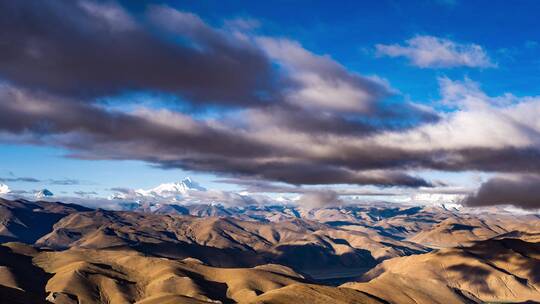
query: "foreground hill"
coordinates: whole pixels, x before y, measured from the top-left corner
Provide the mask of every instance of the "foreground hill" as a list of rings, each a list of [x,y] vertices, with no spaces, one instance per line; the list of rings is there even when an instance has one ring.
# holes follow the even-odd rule
[[[231,269],[210,267],[195,259],[177,260],[148,257],[131,250],[88,250],[76,249],[59,252],[40,252],[24,244],[10,243],[0,246],[1,264],[9,266],[0,266],[0,298],[3,303],[135,303],[206,303],[219,301],[223,303],[246,302],[267,291],[304,281],[303,277],[288,268],[278,265],[264,265],[253,268]]]
[[[306,282],[305,278],[291,269],[280,265],[264,265],[248,268],[224,268],[212,267],[192,258],[182,260],[152,257],[127,249],[104,249],[100,250],[75,248],[58,252],[36,250],[24,244],[9,243],[0,247],[2,269],[0,277],[0,300],[10,299],[6,303],[168,303],[359,303],[509,303],[533,303],[540,300],[540,244],[505,238],[479,242],[470,247],[444,249],[430,253],[396,258],[385,261],[367,274],[363,283],[349,283],[339,287],[322,286]]]
[[[0,263],[10,263],[10,275],[0,275],[0,300],[4,303],[45,303],[68,304],[107,303],[116,304],[131,303],[146,304],[179,303],[300,303],[363,303],[376,304],[383,303],[371,296],[353,289],[323,286],[304,283],[305,279],[291,269],[283,266],[270,264],[249,268],[222,268],[210,267],[195,259],[176,260],[148,257],[132,250],[106,250],[72,249],[60,252],[40,252],[26,245],[15,243],[0,246],[1,258],[8,258]]]
[[[32,257],[39,252],[30,246],[17,243],[7,243],[0,246],[0,303],[26,304],[31,303],[47,303],[46,299],[46,294],[44,286],[51,276],[32,262]]]
[[[324,304],[328,303],[341,304],[386,304],[386,302],[371,295],[354,289],[339,287],[333,287],[309,284],[293,284],[282,288],[269,291],[247,302],[254,304],[279,304],[302,303]]]
[[[198,303],[217,301],[225,303],[247,301],[267,291],[303,281],[302,277],[290,269],[279,265],[264,265],[253,268],[217,268],[208,266],[195,259],[177,260],[149,257],[130,250],[106,250],[73,249],[60,252],[41,252],[34,257],[35,264],[54,276],[47,282],[46,289],[51,295],[48,299],[67,298],[77,300],[73,303],[162,303],[166,302],[177,303],[189,302]]]
[[[384,262],[366,274],[363,278],[368,282],[360,283],[348,283],[343,286],[353,288],[373,295],[392,303],[447,303],[481,303],[485,302],[510,303],[532,301],[540,301],[540,243],[532,243],[517,239],[504,238],[478,242],[470,247],[449,248],[430,253],[392,259]]]

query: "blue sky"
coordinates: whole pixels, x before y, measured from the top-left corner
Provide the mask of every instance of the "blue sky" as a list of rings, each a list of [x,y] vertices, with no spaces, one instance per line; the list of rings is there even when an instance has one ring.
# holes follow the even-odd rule
[[[0,64],[0,79],[11,89],[39,104],[44,92],[53,107],[60,110],[63,104],[88,105],[83,111],[93,111],[110,122],[125,114],[127,123],[133,118],[149,120],[154,128],[194,128],[213,138],[238,135],[238,147],[247,139],[254,147],[241,151],[255,162],[248,168],[235,161],[229,164],[229,152],[210,144],[197,148],[184,146],[170,147],[164,142],[148,142],[148,149],[132,149],[149,139],[135,138],[114,121],[106,131],[69,120],[68,112],[64,117],[24,112],[28,101],[21,100],[15,107],[22,118],[38,117],[34,123],[22,126],[7,122],[0,140],[0,177],[13,190],[33,191],[42,187],[68,196],[79,190],[107,196],[113,187],[148,188],[190,176],[207,187],[225,190],[242,190],[242,184],[220,183],[223,178],[245,178],[298,185],[355,188],[395,189],[425,187],[473,189],[493,176],[528,173],[527,168],[498,168],[491,159],[463,160],[472,148],[505,153],[510,148],[520,151],[537,151],[534,126],[509,125],[504,117],[518,115],[512,107],[522,103],[531,106],[540,92],[540,34],[537,17],[540,6],[538,1],[462,1],[458,0],[422,1],[193,1],[173,2],[92,1],[88,0],[40,8],[36,5],[12,5],[11,10],[46,11],[37,22],[57,19],[56,11],[82,15],[83,21],[63,20],[74,24],[64,38],[56,37],[53,30],[42,38],[43,45],[64,45],[62,57],[47,59],[48,50],[37,43],[28,57],[9,59]],[[402,139],[410,156],[387,163],[380,161],[359,165],[361,157],[341,162],[341,151],[332,156],[332,164],[319,163],[321,154],[300,157],[268,138],[264,131],[280,126],[271,121],[265,130],[259,120],[267,113],[252,101],[259,97],[279,99],[277,109],[314,118],[331,117],[337,126],[372,118],[378,136],[369,137],[369,144],[378,143],[393,152]],[[258,175],[251,167],[274,158],[281,160],[295,158],[290,164],[308,171],[306,163],[317,163],[317,170],[337,170],[348,176],[334,182],[278,173],[281,163]],[[103,47],[103,58],[110,56],[113,64],[131,56],[140,56],[141,67],[119,64],[108,77],[106,64],[101,68],[99,56],[87,55],[73,43],[81,34],[88,48],[101,47],[101,36],[112,35],[118,44]],[[156,67],[176,64],[174,55],[180,57],[190,52],[209,70],[176,75],[169,75]],[[496,133],[503,137],[509,134],[516,142],[501,142],[498,135],[483,144],[483,126],[467,124],[473,118],[495,120]],[[4,27],[5,34],[27,46],[25,20],[15,20]],[[339,140],[345,150],[350,141],[364,148],[364,136],[348,137],[334,133],[328,141]],[[41,78],[41,67],[32,68],[31,57],[42,56],[41,62],[51,61],[51,76]],[[329,130],[306,132],[295,126],[292,131],[279,137],[297,136],[300,132],[318,142]],[[231,81],[230,87],[223,87],[204,78],[222,73]],[[76,58],[88,66],[78,70],[66,67],[61,58]],[[164,59],[147,55],[164,50],[166,58],[177,47],[186,49]],[[426,142],[411,143],[407,138],[419,139],[415,134],[424,134],[432,145],[422,146]],[[344,101],[340,107],[331,98],[361,98],[365,100]],[[218,63],[225,56],[233,56],[222,64],[240,64],[230,70]],[[270,146],[251,156],[250,149],[258,149],[261,140]],[[157,42],[154,50],[139,43],[139,39]],[[443,134],[441,129],[448,133],[449,143],[432,136]],[[187,142],[195,146],[201,143],[190,134]],[[420,161],[412,154],[420,152],[430,156]],[[110,78],[111,84],[99,82],[99,74]],[[353,108],[363,105],[370,109],[368,114]],[[32,177],[40,182],[20,181],[21,177]],[[61,185],[60,180],[77,180],[69,185]],[[470,127],[479,135],[462,132]],[[131,53],[130,44],[142,48]],[[225,157],[227,165],[215,164]],[[399,123],[391,131],[387,124]],[[8,106],[9,97],[0,101]],[[162,77],[164,84],[152,80]],[[237,83],[234,70],[239,69]],[[149,151],[155,145],[163,148]],[[415,178],[413,183],[405,175]],[[131,68],[130,72],[117,71]]]
[[[299,41],[308,49],[316,53],[329,55],[352,70],[365,74],[379,75],[389,80],[392,85],[416,100],[423,101],[438,97],[437,76],[460,77],[466,75],[481,83],[487,92],[497,95],[508,91],[518,95],[536,95],[540,93],[540,88],[529,85],[539,80],[540,60],[538,56],[540,35],[536,13],[540,7],[540,3],[533,1],[517,1],[510,4],[506,1],[459,1],[341,1],[337,3],[324,1],[279,1],[270,3],[235,1],[193,1],[179,7],[199,14],[217,26],[227,19],[250,18],[260,21],[260,32],[268,35],[288,37]],[[434,69],[418,69],[407,64],[406,60],[389,58],[374,58],[374,45],[400,43],[416,35],[428,35],[448,38],[455,41],[480,44],[499,65],[499,69],[481,69],[457,68],[440,70]],[[518,73],[520,77],[508,77]]]

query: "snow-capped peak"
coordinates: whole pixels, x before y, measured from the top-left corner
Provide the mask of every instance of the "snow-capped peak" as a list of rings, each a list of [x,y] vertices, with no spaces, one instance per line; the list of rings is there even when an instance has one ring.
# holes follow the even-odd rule
[[[7,185],[3,184],[0,183],[0,194],[8,194],[10,191],[9,187]]]
[[[50,191],[47,189],[43,189],[35,194],[35,197],[38,199],[48,198],[54,196],[54,194]]]
[[[184,195],[193,190],[198,191],[206,191],[206,189],[197,183],[193,181],[188,177],[179,182],[167,183],[161,184],[154,188],[147,190],[140,189],[135,191],[138,194],[142,196],[152,196],[169,197],[179,195]]]

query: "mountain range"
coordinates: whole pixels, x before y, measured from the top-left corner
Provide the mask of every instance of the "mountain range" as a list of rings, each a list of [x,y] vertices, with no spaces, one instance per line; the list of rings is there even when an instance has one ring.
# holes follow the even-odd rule
[[[341,303],[465,303],[540,301],[540,216],[531,214],[471,212],[446,206],[404,206],[388,204],[362,204],[322,208],[309,208],[281,205],[228,207],[214,204],[160,205],[137,204],[124,211],[96,209],[58,202],[0,199],[0,255],[0,300],[7,303]],[[171,184],[172,189],[185,189],[177,184]]]

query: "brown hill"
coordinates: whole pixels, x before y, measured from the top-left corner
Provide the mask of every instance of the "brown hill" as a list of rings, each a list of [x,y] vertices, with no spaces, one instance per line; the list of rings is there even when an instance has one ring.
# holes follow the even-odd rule
[[[391,259],[384,262],[366,274],[365,279],[370,281],[365,283],[348,283],[343,286],[357,289],[381,298],[391,303],[450,303],[492,302],[503,303],[533,301],[540,301],[540,244],[526,242],[519,239],[502,239],[478,242],[469,247],[443,249],[432,253]]]
[[[290,269],[279,265],[265,265],[253,268],[218,268],[207,266],[194,259],[180,260],[173,260],[162,258],[148,257],[131,250],[107,250],[72,249],[60,252],[41,252],[34,259],[34,263],[53,275],[46,285],[46,289],[50,294],[49,299],[55,303],[64,303],[66,299],[72,299],[80,303],[162,303],[166,302],[177,303],[191,302],[196,303],[219,301],[229,303],[247,301],[267,291],[303,281],[302,277]]]
[[[0,198],[0,242],[17,241],[28,243],[32,243],[52,230],[52,225],[65,216],[71,213],[81,211],[87,211],[91,209],[76,205],[42,201],[34,202],[23,200],[10,201]]]
[[[175,215],[164,215],[133,212],[100,211],[74,213],[64,218],[54,225],[54,230],[36,242],[37,246],[56,250],[76,247],[96,249],[111,248],[133,248],[149,254],[181,259],[191,257],[199,259],[210,265],[221,267],[249,267],[261,264],[276,263],[290,266],[301,271],[315,269],[348,268],[353,267],[362,268],[371,267],[380,259],[416,253],[426,252],[424,247],[408,242],[400,241],[374,233],[369,233],[336,228],[310,221],[296,219],[277,223],[264,223],[252,221],[244,221],[232,218],[198,217]]]
[[[282,288],[269,291],[248,302],[252,304],[280,304],[301,303],[324,304],[328,303],[341,304],[383,304],[384,302],[371,295],[349,288],[339,288],[326,286],[307,284],[293,284]]]
[[[407,240],[414,242],[433,248],[442,248],[468,245],[475,241],[488,239],[508,232],[508,231],[498,225],[489,223],[489,221],[477,218],[460,218],[454,217],[443,221],[437,224],[429,230],[422,231]]]
[[[423,230],[407,239],[412,242],[418,243],[431,248],[444,248],[469,245],[476,241],[486,240],[492,238],[512,232],[519,233],[535,233],[540,232],[540,218],[534,215],[526,215],[520,216],[493,214],[488,214],[472,215],[456,215],[438,223],[429,229]]]
[[[23,244],[17,243],[8,243],[0,246],[0,303],[13,303],[17,304],[38,303],[46,303],[45,285],[50,276],[41,269],[32,264],[32,260],[33,256],[38,253],[33,248]]]
[[[218,268],[205,265],[196,259],[172,260],[164,258],[149,257],[132,250],[111,250],[71,249],[59,252],[38,251],[24,244],[10,243],[0,247],[0,256],[7,270],[0,272],[0,300],[4,303],[42,303],[71,304],[108,303],[112,304],[133,303],[145,304],[178,303],[331,303],[362,303],[373,304],[384,303],[369,295],[352,289],[323,286],[303,283],[304,278],[289,268],[280,265],[270,264],[249,268]]]

